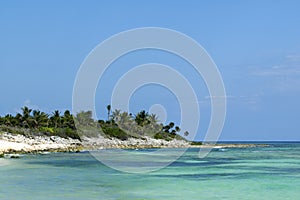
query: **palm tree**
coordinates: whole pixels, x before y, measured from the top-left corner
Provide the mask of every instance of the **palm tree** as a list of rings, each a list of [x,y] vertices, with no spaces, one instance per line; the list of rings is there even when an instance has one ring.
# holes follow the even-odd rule
[[[32,109],[30,109],[26,106],[25,105],[22,109],[21,107],[22,111],[22,126],[26,128],[30,128],[31,123],[30,120],[31,120],[30,117],[32,116],[30,116]]]
[[[53,126],[55,127],[53,128],[58,128],[60,126],[61,120],[60,112],[57,110],[55,110],[52,114],[52,116],[50,118],[52,125]]]
[[[39,125],[39,120],[41,112],[38,110],[33,110],[33,120],[34,126],[36,129]]]
[[[23,117],[28,117],[30,114],[32,110],[33,109],[30,109],[26,106],[22,107],[24,108],[20,108],[22,109]]]
[[[107,121],[111,120],[110,119],[111,105],[107,105],[107,110],[108,114]]]
[[[121,111],[122,110],[117,109],[112,112],[112,117],[111,115],[112,119],[112,120],[116,121],[120,121]]]
[[[2,121],[3,121],[4,125],[11,126],[13,125],[13,119],[14,117],[10,114],[9,114],[5,115],[5,116]]]
[[[35,128],[44,127],[48,127],[49,120],[48,116],[49,115],[45,113],[38,110],[33,110],[33,123]]]
[[[151,123],[156,123],[154,124],[158,123],[159,119],[158,119],[157,115],[152,113],[151,115],[150,113],[149,119]]]
[[[171,134],[174,135],[176,135],[176,130],[172,129],[174,130],[171,130]]]
[[[122,112],[120,116],[120,119],[121,123],[126,124],[127,123],[131,123],[132,117],[129,113],[128,115],[128,112]]]
[[[123,112],[120,114],[119,121],[117,121],[118,126],[122,129],[128,132],[128,131],[132,131],[132,129],[133,129],[135,125],[134,123],[135,123],[133,119],[132,120],[132,116],[127,113],[129,112]]]
[[[188,130],[187,132],[186,130],[184,133],[184,136],[188,136],[189,134]]]
[[[165,125],[167,126],[163,126],[163,130],[165,133],[169,133],[170,127],[169,125]]]
[[[171,130],[174,126],[176,124],[174,122],[170,122],[169,125]]]
[[[92,111],[82,111],[76,114],[76,120],[80,126],[89,126],[94,125],[94,121],[92,117]]]
[[[17,113],[15,117],[15,121],[17,122],[16,126],[22,126],[22,115],[19,113]]]
[[[144,110],[141,111],[136,114],[135,119],[136,123],[140,126],[143,126],[149,124],[150,122],[148,118],[149,118],[149,114]]]
[[[62,115],[62,125],[63,127],[68,128],[75,129],[75,125],[73,115],[69,112],[71,111],[67,110],[64,113],[63,117]]]

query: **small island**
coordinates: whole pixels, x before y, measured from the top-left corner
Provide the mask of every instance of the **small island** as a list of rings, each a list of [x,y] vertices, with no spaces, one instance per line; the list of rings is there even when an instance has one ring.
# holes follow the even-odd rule
[[[93,120],[91,111],[82,111],[74,115],[68,110],[64,111],[62,115],[60,111],[56,110],[50,114],[37,110],[30,109],[26,106],[22,108],[22,112],[15,115],[8,114],[0,118],[0,158],[7,154],[33,153],[52,152],[76,152],[84,150],[94,150],[110,148],[125,148],[129,149],[152,148],[177,148],[200,147],[212,147],[209,145],[204,145],[200,142],[189,141],[179,134],[181,130],[179,126],[176,126],[174,122],[164,125],[158,121],[158,117],[154,114],[150,114],[143,110],[135,114],[124,112],[117,110],[111,111],[111,106],[107,105],[107,120]],[[248,147],[252,145],[231,145],[228,144],[224,145],[213,146],[215,147]],[[185,131],[183,136],[188,136],[189,132]]]

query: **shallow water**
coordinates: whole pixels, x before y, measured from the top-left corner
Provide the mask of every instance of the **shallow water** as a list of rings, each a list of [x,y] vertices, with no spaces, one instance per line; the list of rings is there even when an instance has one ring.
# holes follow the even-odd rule
[[[145,174],[130,174],[117,171],[103,165],[87,152],[79,153],[57,153],[42,155],[26,155],[18,159],[0,159],[0,199],[20,199],[24,200],[41,199],[118,199],[122,200],[137,199],[216,199],[300,199],[300,143],[275,143],[269,147],[239,148],[218,149],[214,150],[204,159],[197,158],[199,149],[190,149],[178,160],[162,170]]]

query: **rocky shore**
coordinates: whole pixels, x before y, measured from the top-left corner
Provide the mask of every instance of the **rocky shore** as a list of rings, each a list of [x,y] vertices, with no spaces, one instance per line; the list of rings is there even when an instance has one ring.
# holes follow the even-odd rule
[[[0,136],[0,156],[4,154],[19,153],[38,153],[47,151],[52,152],[74,152],[84,150],[93,150],[111,148],[178,148],[189,147],[189,143],[183,140],[177,140],[167,141],[148,137],[141,139],[130,138],[124,141],[117,139],[111,139],[102,137],[94,138],[90,138],[84,137],[81,141],[74,139],[69,138],[67,139],[56,136],[34,136],[26,137],[22,135],[6,133],[2,133]]]
[[[92,150],[112,148],[132,148],[136,149],[145,148],[186,148],[191,147],[214,148],[226,148],[235,147],[239,148],[248,147],[254,147],[258,145],[252,144],[223,144],[211,145],[207,144],[195,146],[186,141],[182,140],[177,140],[167,141],[159,139],[155,139],[148,137],[142,139],[130,138],[124,141],[117,139],[111,139],[102,137],[94,138],[88,138],[86,137],[82,138],[82,141],[75,139],[68,138],[68,139],[55,136],[34,136],[26,137],[22,135],[16,134],[6,133],[0,133],[0,157],[4,157],[4,154],[38,153],[45,152],[75,152],[83,150]]]
[[[116,139],[110,139],[102,137],[94,138],[88,138],[84,137],[83,139],[82,137],[82,144],[84,148],[92,150],[98,149],[113,148],[144,148],[182,148],[189,147],[190,143],[184,140],[179,140],[175,139],[171,141],[168,141],[160,139],[155,139],[148,137],[144,137],[143,139],[129,138],[128,139],[124,141]]]
[[[26,137],[22,135],[16,134],[5,133],[1,133],[0,136],[0,156],[4,154],[11,153],[37,153],[46,151],[57,152],[77,151],[81,149],[82,145],[80,141],[78,140],[69,138],[67,139],[55,136],[36,136]]]

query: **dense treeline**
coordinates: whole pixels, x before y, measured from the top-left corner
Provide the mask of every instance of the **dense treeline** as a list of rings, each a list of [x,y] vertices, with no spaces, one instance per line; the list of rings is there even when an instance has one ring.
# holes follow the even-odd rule
[[[92,111],[82,111],[73,116],[69,110],[64,111],[63,114],[57,110],[50,114],[38,110],[34,110],[27,107],[26,106],[22,108],[22,112],[15,115],[8,114],[3,117],[0,116],[0,130],[25,135],[29,134],[42,135],[54,135],[66,138],[69,137],[79,139],[82,134],[84,134],[84,129],[87,129],[87,132],[92,132],[87,128],[91,127],[96,128],[99,133],[106,137],[114,137],[122,140],[126,140],[130,137],[141,138],[148,136],[158,139],[172,140],[173,138],[181,139],[182,137],[178,135],[181,129],[172,122],[166,125],[159,123],[157,116],[154,114],[150,114],[143,110],[135,115],[119,111],[121,110],[115,110],[111,113],[111,106],[107,105],[107,119],[95,121],[92,117]],[[184,132],[185,136],[187,136],[189,132]],[[82,127],[77,130],[75,124],[77,124],[77,128]]]
[[[21,110],[23,111],[20,113],[18,113],[14,116],[10,114],[5,115],[4,117],[0,117],[0,130],[19,134],[28,135],[32,134],[37,135],[55,135],[66,138],[69,137],[73,138],[80,139],[78,134],[77,134],[73,116],[69,110],[67,110],[62,114],[56,109],[52,114],[48,114],[44,112],[38,110],[34,110],[29,108],[25,106]]]

